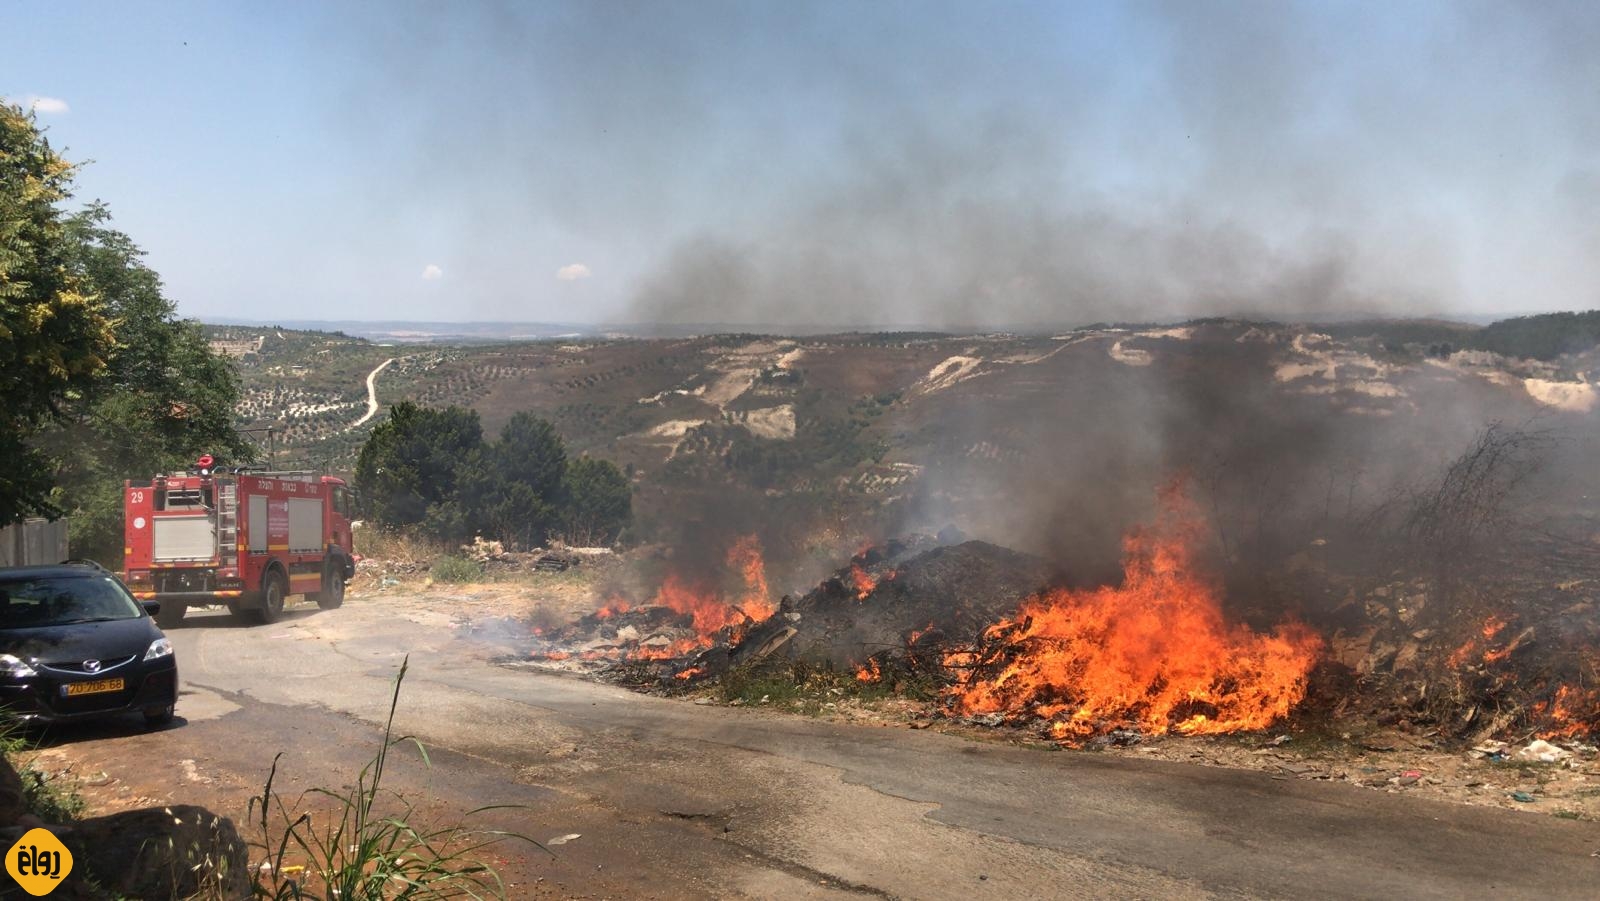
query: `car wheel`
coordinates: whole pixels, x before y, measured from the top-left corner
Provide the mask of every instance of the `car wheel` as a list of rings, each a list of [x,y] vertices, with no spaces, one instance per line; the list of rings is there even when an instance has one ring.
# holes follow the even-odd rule
[[[187,608],[185,603],[173,601],[162,601],[160,608],[155,617],[157,624],[164,629],[172,628],[178,626],[184,618]]]
[[[316,601],[319,607],[324,610],[336,609],[342,605],[345,593],[345,581],[342,574],[341,568],[330,567],[324,574],[322,590],[316,597]]]
[[[175,712],[175,705],[169,705],[163,708],[152,708],[142,711],[146,726],[154,728],[169,725],[173,720]]]
[[[275,570],[264,576],[262,590],[262,605],[255,613],[258,620],[263,623],[274,623],[281,618],[284,610],[286,590],[284,577]]]

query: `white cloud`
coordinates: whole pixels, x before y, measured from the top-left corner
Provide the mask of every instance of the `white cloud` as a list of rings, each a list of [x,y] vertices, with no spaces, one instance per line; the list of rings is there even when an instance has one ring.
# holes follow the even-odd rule
[[[26,109],[30,109],[42,114],[64,114],[69,112],[70,108],[66,101],[58,98],[34,95],[28,95],[22,99],[21,105]]]
[[[443,277],[443,269],[435,264],[428,264],[423,269],[421,275],[422,279],[427,280],[437,280]]]
[[[557,270],[555,276],[558,280],[567,281],[574,281],[589,278],[592,271],[583,263],[574,263],[562,267]]]

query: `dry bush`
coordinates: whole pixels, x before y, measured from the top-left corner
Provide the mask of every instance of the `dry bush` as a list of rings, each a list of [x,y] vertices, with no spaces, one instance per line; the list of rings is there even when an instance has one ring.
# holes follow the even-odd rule
[[[1494,421],[1483,428],[1463,453],[1450,462],[1433,481],[1404,495],[1396,509],[1398,546],[1416,563],[1444,582],[1455,581],[1473,567],[1486,543],[1506,534],[1514,522],[1517,492],[1539,468],[1544,455],[1555,442],[1551,431],[1510,428]]]
[[[452,545],[423,538],[406,532],[381,529],[369,524],[353,532],[355,552],[364,557],[401,564],[423,565],[455,550]]]

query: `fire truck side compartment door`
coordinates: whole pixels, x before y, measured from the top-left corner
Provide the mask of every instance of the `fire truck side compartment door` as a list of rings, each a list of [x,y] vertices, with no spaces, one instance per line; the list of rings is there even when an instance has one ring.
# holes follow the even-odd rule
[[[322,499],[306,498],[289,498],[288,503],[288,541],[291,552],[321,552],[323,548],[323,503]]]
[[[268,498],[264,495],[253,495],[248,498],[248,545],[250,553],[265,553],[268,549]]]

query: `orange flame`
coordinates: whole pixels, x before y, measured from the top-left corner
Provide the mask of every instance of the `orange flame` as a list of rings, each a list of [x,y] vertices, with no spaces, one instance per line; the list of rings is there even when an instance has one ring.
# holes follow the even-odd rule
[[[1480,638],[1472,637],[1450,654],[1446,661],[1451,668],[1459,668],[1467,664],[1470,659],[1476,655],[1480,646],[1483,648],[1480,659],[1486,664],[1493,664],[1505,659],[1515,650],[1515,641],[1512,645],[1496,650],[1488,646],[1504,631],[1509,622],[1497,614],[1490,614],[1479,629]]]
[[[1195,557],[1201,534],[1199,517],[1176,488],[1163,492],[1164,515],[1155,530],[1135,532],[1126,539],[1123,585],[1085,591],[1051,590],[1024,603],[1016,617],[987,629],[980,654],[947,654],[947,666],[976,665],[966,682],[948,690],[955,707],[965,713],[999,713],[1050,720],[1053,734],[1066,742],[1115,728],[1133,726],[1148,734],[1206,734],[1265,728],[1288,713],[1302,698],[1323,642],[1305,626],[1288,621],[1269,635],[1224,622],[1216,585],[1197,571]]]
[[[703,668],[699,667],[691,667],[676,674],[674,679],[686,681],[704,672]]]
[[[1491,614],[1486,620],[1481,629],[1481,633],[1485,641],[1491,641],[1505,628],[1507,624],[1506,620],[1495,614]]]
[[[864,665],[858,668],[855,674],[855,678],[859,681],[865,683],[875,683],[880,681],[882,677],[880,665],[876,659],[869,658]]]
[[[759,538],[752,534],[740,538],[728,551],[726,560],[729,567],[738,569],[744,579],[744,591],[738,605],[741,612],[750,619],[758,622],[767,619],[776,612],[776,607],[770,602],[770,592],[765,573],[765,563]]]
[[[614,598],[606,605],[597,610],[594,615],[599,619],[607,619],[626,612],[632,609],[632,605],[625,599],[619,598]]]
[[[1538,734],[1542,738],[1573,738],[1594,733],[1600,730],[1600,690],[1577,689],[1567,685],[1560,685],[1544,712],[1550,726]]]
[[[669,573],[646,606],[664,607],[689,618],[694,635],[646,643],[623,642],[613,647],[583,651],[580,656],[585,660],[621,660],[650,661],[680,658],[711,646],[721,631],[730,630],[736,633],[775,614],[777,608],[769,599],[769,590],[760,543],[756,536],[750,535],[736,541],[726,554],[725,561],[741,586],[735,591],[728,592],[702,584],[690,582],[677,573]],[[636,608],[628,600],[614,597],[592,615],[599,620],[606,620]],[[538,655],[547,660],[566,660],[570,655],[566,651],[552,650]],[[681,679],[688,679],[701,670],[692,668],[676,675]]]
[[[864,600],[873,590],[876,586],[878,581],[877,577],[869,573],[858,564],[853,563],[851,567],[851,580],[858,600]]]

